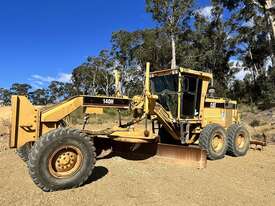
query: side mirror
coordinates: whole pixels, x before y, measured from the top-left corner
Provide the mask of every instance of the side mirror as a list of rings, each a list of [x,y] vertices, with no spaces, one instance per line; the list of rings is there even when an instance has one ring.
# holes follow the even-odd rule
[[[215,94],[216,92],[214,87],[210,87],[208,90],[208,96],[212,98],[216,97],[215,96]]]

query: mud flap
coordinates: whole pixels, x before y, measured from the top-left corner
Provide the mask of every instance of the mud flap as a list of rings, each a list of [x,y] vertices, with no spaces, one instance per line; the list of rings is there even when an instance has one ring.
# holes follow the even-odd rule
[[[28,142],[35,141],[38,136],[39,132],[40,118],[40,111],[33,106],[25,96],[19,96],[16,95],[12,96],[12,108],[11,129],[11,133],[9,141],[9,147],[12,148],[18,148],[22,146],[26,143]]]

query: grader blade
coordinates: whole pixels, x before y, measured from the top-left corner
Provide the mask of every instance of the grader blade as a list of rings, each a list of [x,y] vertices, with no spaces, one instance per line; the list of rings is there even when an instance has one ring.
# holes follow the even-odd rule
[[[149,158],[153,156],[157,156],[169,159],[177,163],[182,163],[185,165],[195,167],[199,169],[206,168],[207,163],[207,159],[206,152],[199,147],[193,146],[188,146],[176,145],[156,143],[140,144],[139,145],[119,142],[113,142],[112,146],[114,154],[116,154],[124,158],[134,160],[140,160]]]
[[[201,149],[200,147],[192,146],[173,145],[169,144],[160,144],[159,142],[157,151],[157,155],[163,157],[178,160],[183,163],[192,166],[196,167],[200,169],[206,168],[207,162],[207,158],[206,151]]]

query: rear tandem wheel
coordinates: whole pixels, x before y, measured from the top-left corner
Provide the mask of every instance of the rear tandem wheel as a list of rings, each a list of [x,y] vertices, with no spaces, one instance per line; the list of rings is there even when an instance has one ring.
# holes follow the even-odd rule
[[[249,148],[250,144],[250,137],[248,132],[245,127],[239,124],[233,124],[227,129],[228,147],[229,145],[227,153],[232,156],[238,157],[239,156],[244,156],[247,152]]]
[[[202,148],[206,150],[208,159],[213,160],[221,159],[225,156],[228,146],[226,135],[224,128],[217,124],[208,124],[202,131],[199,138],[199,144]]]

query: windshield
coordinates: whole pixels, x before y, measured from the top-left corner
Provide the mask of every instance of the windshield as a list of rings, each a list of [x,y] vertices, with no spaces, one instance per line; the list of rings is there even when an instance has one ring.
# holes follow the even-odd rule
[[[170,111],[175,118],[177,115],[177,104],[178,98],[177,100],[178,84],[178,75],[176,74],[172,74],[174,75],[159,76],[151,78],[152,92],[153,94],[158,95],[160,104],[168,111]]]

